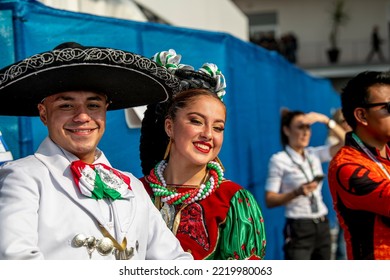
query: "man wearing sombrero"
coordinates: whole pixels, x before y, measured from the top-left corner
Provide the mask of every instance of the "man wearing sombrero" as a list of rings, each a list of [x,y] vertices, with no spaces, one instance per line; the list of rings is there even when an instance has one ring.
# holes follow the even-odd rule
[[[33,155],[4,164],[0,169],[0,259],[188,259],[192,259],[191,255],[183,251],[175,237],[166,226],[160,214],[151,202],[141,183],[132,174],[113,169],[101,150],[97,146],[105,130],[107,110],[120,109],[167,100],[177,89],[179,82],[174,76],[147,58],[128,52],[109,48],[85,47],[75,43],[65,43],[50,51],[33,56],[0,70],[0,115],[38,116],[48,129],[48,136]]]

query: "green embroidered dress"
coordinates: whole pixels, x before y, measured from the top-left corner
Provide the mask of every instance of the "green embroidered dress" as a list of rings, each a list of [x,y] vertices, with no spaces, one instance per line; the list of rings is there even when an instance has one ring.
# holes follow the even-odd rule
[[[217,260],[236,259],[263,259],[265,255],[266,241],[264,222],[261,210],[254,197],[250,192],[233,182],[224,180],[216,191],[206,198],[188,205],[183,205],[171,206],[175,220],[179,222],[174,231],[184,250],[192,253],[195,259],[213,259]],[[142,180],[146,189],[152,197],[154,201],[156,200],[145,176]],[[188,188],[177,188],[177,192],[188,191]],[[159,203],[160,211],[163,204]]]

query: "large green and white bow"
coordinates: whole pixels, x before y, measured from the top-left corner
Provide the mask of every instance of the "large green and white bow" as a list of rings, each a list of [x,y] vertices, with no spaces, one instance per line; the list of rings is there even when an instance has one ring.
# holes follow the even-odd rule
[[[168,51],[164,51],[156,53],[152,58],[158,65],[164,67],[173,74],[174,74],[177,69],[188,70],[195,71],[193,66],[188,65],[180,63],[182,57],[173,49],[169,49]],[[222,101],[226,93],[225,88],[226,90],[226,82],[224,76],[216,64],[210,63],[204,63],[198,71],[204,74],[211,76],[216,82],[216,84],[213,90]]]

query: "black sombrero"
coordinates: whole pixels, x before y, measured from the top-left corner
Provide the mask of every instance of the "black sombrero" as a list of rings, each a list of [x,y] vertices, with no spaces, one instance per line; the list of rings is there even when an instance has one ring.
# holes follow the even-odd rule
[[[163,67],[158,66],[155,62],[145,57],[129,52],[112,48],[90,47],[82,46],[76,43],[71,42],[59,45],[54,50],[34,55],[0,70],[0,115],[27,116],[38,116],[37,104],[46,97],[61,92],[77,90],[86,90],[106,94],[111,103],[107,110],[113,110],[126,108],[166,101],[170,96],[178,91],[180,81]]]

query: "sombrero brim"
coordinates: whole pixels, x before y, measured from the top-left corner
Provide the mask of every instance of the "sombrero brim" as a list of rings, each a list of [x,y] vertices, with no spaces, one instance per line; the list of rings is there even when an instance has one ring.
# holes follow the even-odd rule
[[[0,70],[0,115],[29,116],[38,116],[37,104],[46,97],[58,93],[68,91],[91,91],[106,94],[111,103],[107,110],[113,110],[126,108],[166,101],[170,96],[178,91],[179,85],[179,80],[164,68],[147,58],[133,53],[115,49],[94,47],[72,47],[55,50],[35,55]]]

